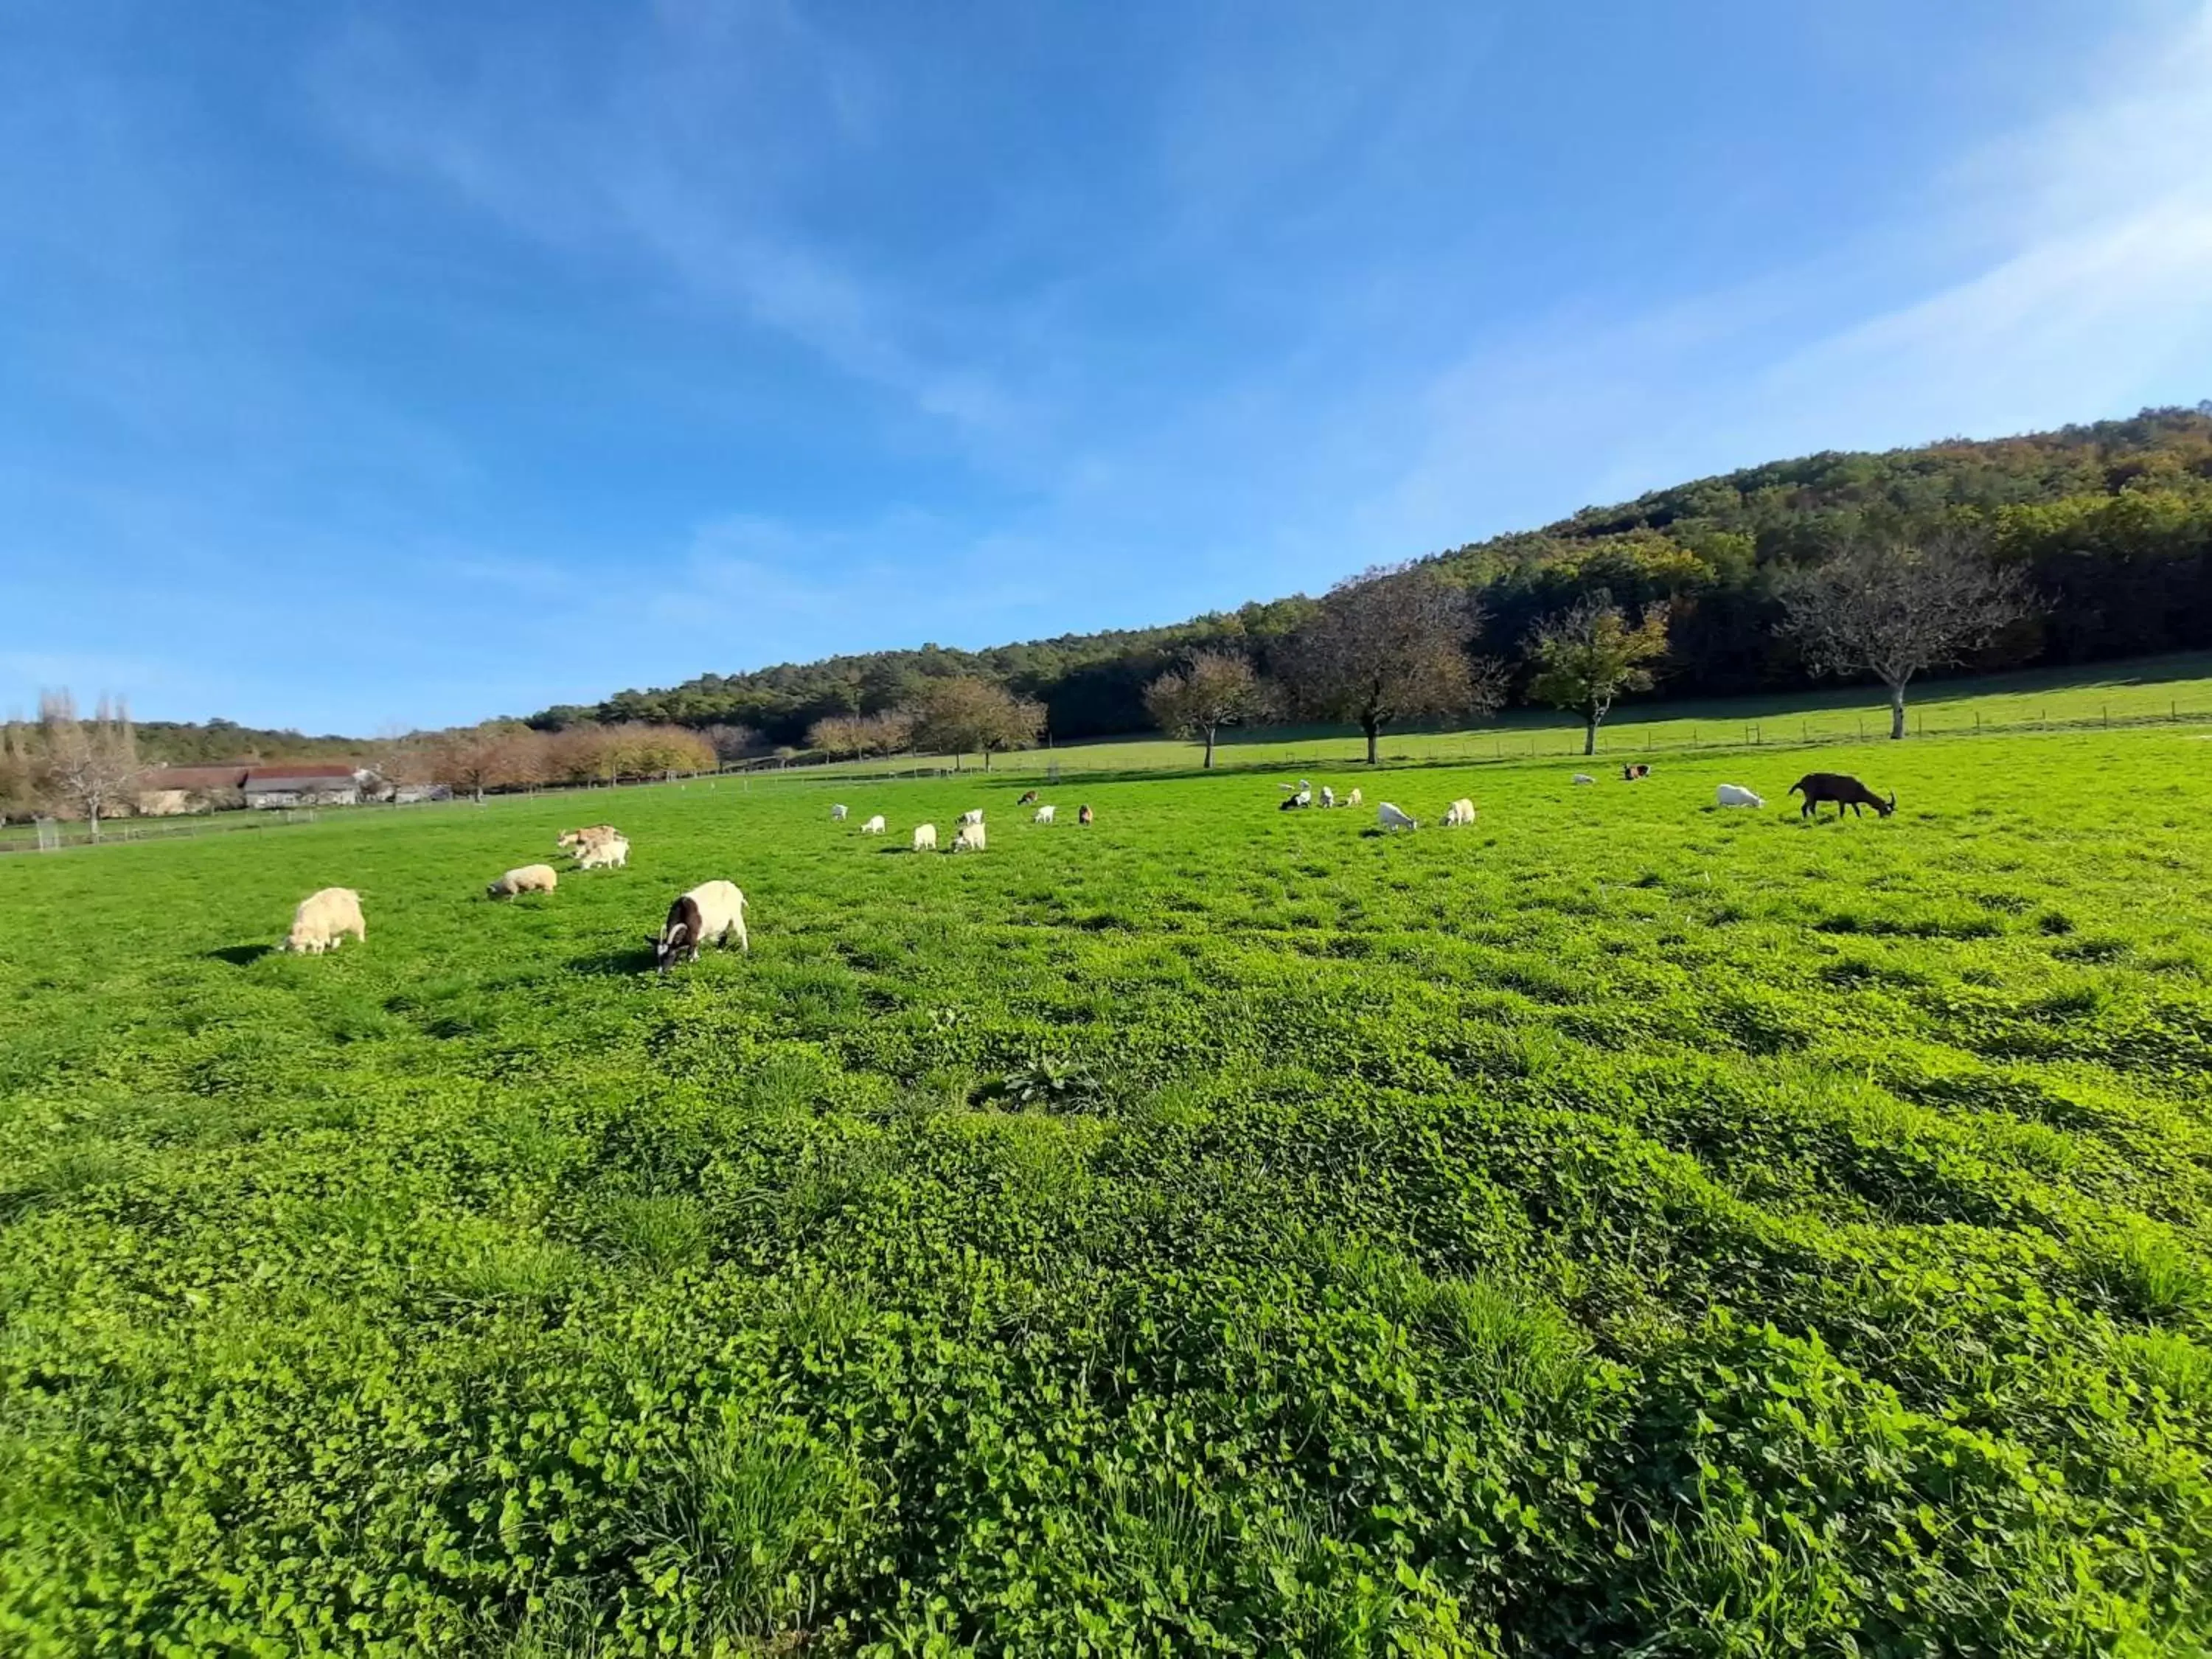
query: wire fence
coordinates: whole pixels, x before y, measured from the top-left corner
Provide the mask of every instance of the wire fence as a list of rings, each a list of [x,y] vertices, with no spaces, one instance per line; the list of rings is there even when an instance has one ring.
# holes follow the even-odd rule
[[[749,793],[756,787],[908,782],[962,777],[975,782],[1073,783],[1088,777],[1188,775],[1200,770],[1198,745],[1105,741],[1097,744],[1000,755],[989,770],[946,757],[902,757],[880,764],[798,760],[717,771],[574,784],[542,784],[453,797],[331,807],[247,810],[178,817],[112,819],[99,827],[46,818],[0,827],[0,854],[131,844],[309,825],[328,817],[353,820],[383,812],[474,809],[495,801],[594,795],[643,787],[702,787]],[[1447,733],[1386,732],[1379,760],[1388,764],[1458,766],[1553,758],[1611,765],[1667,753],[1808,747],[1880,741],[1889,736],[1887,711],[1826,710],[1746,720],[1682,720],[1601,726],[1596,756],[1585,755],[1581,727],[1492,728]],[[1914,738],[1946,738],[2174,726],[2212,726],[2212,708],[2183,710],[2176,699],[2165,710],[2062,704],[2056,717],[2049,707],[2011,699],[2002,717],[1943,703],[1908,714],[1908,734]],[[1358,734],[1328,733],[1287,740],[1249,739],[1217,747],[1214,771],[1312,771],[1364,764],[1364,741]]]

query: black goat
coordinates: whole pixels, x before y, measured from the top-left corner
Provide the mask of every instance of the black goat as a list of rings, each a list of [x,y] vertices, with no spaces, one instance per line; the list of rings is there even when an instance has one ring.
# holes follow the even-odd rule
[[[1847,775],[1815,773],[1808,775],[1791,786],[1789,793],[1802,793],[1804,798],[1800,817],[1815,816],[1818,804],[1826,800],[1837,804],[1838,818],[1846,805],[1858,816],[1863,806],[1872,806],[1881,817],[1890,816],[1896,808],[1893,791],[1886,802],[1855,777]]]

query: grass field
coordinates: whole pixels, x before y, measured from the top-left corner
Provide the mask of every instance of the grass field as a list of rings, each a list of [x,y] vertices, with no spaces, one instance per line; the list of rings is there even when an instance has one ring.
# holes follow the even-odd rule
[[[2212,723],[2212,655],[2192,653],[2104,665],[1931,681],[1913,687],[1909,708],[1917,734],[1933,737],[2070,726],[2087,726],[2179,719]],[[1887,696],[1878,689],[1849,688],[1730,699],[1633,701],[1621,704],[1600,733],[1601,753],[1620,756],[1695,748],[1771,746],[1881,738],[1889,729]],[[1477,728],[1386,730],[1382,746],[1385,760],[1420,762],[1580,756],[1584,732],[1577,720],[1553,709],[1516,706]],[[1173,770],[1197,767],[1203,751],[1197,744],[1155,736],[1085,742],[994,757],[994,772],[1040,775],[1055,764],[1064,774]],[[1352,727],[1225,728],[1218,766],[1364,763],[1364,738]],[[953,763],[947,756],[852,763],[808,770],[878,772]]]
[[[526,800],[329,820],[283,832],[0,860],[0,1651],[276,1654],[2196,1654],[2212,1636],[2212,747],[2168,728],[1812,751],[1899,798],[1897,816],[1802,824],[1783,792],[1809,760],[1784,751],[1668,757],[1647,783],[1571,787],[1564,761],[1358,775],[1368,811],[1279,814],[1267,776],[1093,781],[1054,792],[1063,823],[1034,828],[1000,782],[854,786],[844,826],[811,789],[658,788],[596,799],[634,839],[632,865],[502,905],[483,883],[550,852],[574,803]],[[644,943],[674,892],[714,876],[747,890],[753,945],[656,979]],[[363,892],[368,941],[316,959],[270,954],[298,897],[328,883]],[[988,854],[914,856],[904,831],[979,804],[991,813]],[[1763,789],[1765,811],[1713,810],[1719,781]],[[1425,819],[1412,836],[1374,830],[1385,797]],[[1459,793],[1481,808],[1472,830],[1429,827]]]

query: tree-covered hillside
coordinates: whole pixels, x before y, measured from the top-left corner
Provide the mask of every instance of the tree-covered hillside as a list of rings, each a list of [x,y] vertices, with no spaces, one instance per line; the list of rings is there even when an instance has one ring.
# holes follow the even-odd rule
[[[1679,485],[1613,507],[1589,508],[1553,526],[1460,547],[1426,560],[1480,593],[1486,614],[1479,652],[1519,662],[1536,623],[1601,586],[1625,605],[1667,603],[1674,620],[1658,684],[1667,695],[1718,695],[1801,686],[1809,676],[1793,640],[1778,630],[1777,575],[1820,560],[1863,531],[1956,520],[1982,532],[1999,561],[2019,567],[2047,603],[2041,615],[2008,631],[1969,666],[2076,663],[2212,646],[2212,403],[1997,441],[1950,441],[1883,453],[1826,453]],[[977,675],[1044,704],[1054,738],[1070,739],[1146,729],[1145,685],[1200,646],[1239,649],[1265,672],[1277,647],[1312,613],[1314,601],[1299,595],[1155,629],[1075,635],[971,652],[929,646],[728,674],[707,673],[668,690],[621,691],[597,706],[549,708],[531,722],[551,729],[591,720],[659,720],[752,726],[769,742],[797,744],[817,719],[902,707],[927,678]]]

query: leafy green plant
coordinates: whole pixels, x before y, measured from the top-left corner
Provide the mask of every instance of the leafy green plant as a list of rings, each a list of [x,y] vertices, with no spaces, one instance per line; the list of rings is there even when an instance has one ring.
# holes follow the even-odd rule
[[[1094,826],[1005,824],[979,860],[888,858],[829,825],[812,784],[632,791],[607,810],[633,840],[631,868],[579,875],[534,908],[483,905],[487,876],[544,854],[577,807],[526,798],[0,865],[0,1650],[413,1654],[1407,1654],[2190,1653],[2212,1636],[2212,1225],[2209,774],[2179,763],[2171,735],[2113,732],[1843,752],[1682,751],[1640,783],[1571,787],[1571,761],[1401,769],[1359,781],[1424,818],[1461,794],[1481,799],[1484,832],[1364,837],[1371,814],[1286,812],[1234,772],[1087,783]],[[655,977],[637,966],[674,884],[726,872],[753,899],[751,945]],[[1804,827],[1791,811],[1707,812],[1718,781],[1781,791],[1815,763],[1899,792],[1898,817]],[[368,943],[319,959],[264,953],[301,894],[338,880],[368,894]],[[870,785],[853,810],[942,824],[997,799],[967,779]]]

